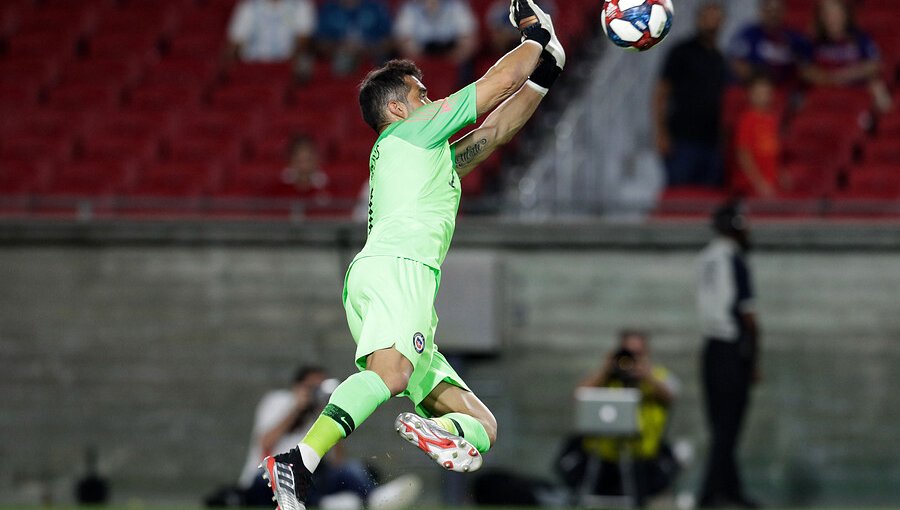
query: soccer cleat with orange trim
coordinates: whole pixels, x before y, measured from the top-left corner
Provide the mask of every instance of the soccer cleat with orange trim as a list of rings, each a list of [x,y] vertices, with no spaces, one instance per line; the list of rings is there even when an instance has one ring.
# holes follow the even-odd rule
[[[277,510],[306,510],[305,502],[312,482],[312,476],[303,463],[299,450],[295,448],[287,452],[274,456],[267,456],[259,467],[264,469],[263,478],[267,480],[269,486],[273,491],[273,499],[277,504]]]
[[[395,427],[399,435],[408,442],[419,448],[438,464],[448,470],[458,472],[472,472],[478,470],[482,465],[483,457],[474,446],[462,437],[453,434],[445,430],[432,421],[421,417],[413,413],[401,413],[395,421]]]

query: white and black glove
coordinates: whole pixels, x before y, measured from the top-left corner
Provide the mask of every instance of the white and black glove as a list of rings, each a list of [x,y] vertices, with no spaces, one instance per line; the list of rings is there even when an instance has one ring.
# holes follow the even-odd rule
[[[558,77],[562,70],[553,56],[545,49],[542,53],[538,64],[530,76],[527,83],[542,95],[546,95]]]
[[[565,51],[556,35],[551,17],[538,6],[535,0],[511,0],[509,20],[512,24],[522,32],[523,40],[535,40],[543,45],[546,51],[553,56],[560,70],[564,69],[566,61]],[[522,29],[519,24],[533,15],[539,22]],[[548,32],[550,36],[548,42],[543,42],[546,34],[534,32]]]

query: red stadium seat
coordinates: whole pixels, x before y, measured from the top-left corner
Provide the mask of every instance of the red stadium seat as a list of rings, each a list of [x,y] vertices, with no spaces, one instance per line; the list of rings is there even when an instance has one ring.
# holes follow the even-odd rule
[[[173,129],[177,116],[167,112],[139,112],[124,110],[125,111],[105,112],[99,113],[88,120],[85,131],[87,136],[104,137],[121,135],[141,137],[146,136],[158,136],[166,135]]]
[[[333,162],[325,165],[325,170],[329,177],[329,182],[328,189],[335,197],[350,200],[354,200],[359,196],[361,188],[368,180],[369,175],[368,162],[364,160],[359,162]]]
[[[58,167],[48,187],[41,190],[41,194],[53,196],[105,196],[112,195],[130,179],[134,169],[134,163],[126,161],[99,161],[83,161],[67,163]]]
[[[51,165],[46,161],[8,160],[0,160],[0,196],[7,195],[18,195],[31,193],[41,186],[49,177]]]
[[[879,121],[877,130],[879,138],[891,138],[900,143],[900,111],[896,107],[894,111],[882,117]]]
[[[204,163],[208,162],[235,163],[241,158],[243,151],[242,140],[237,136],[223,133],[218,135],[208,134],[194,134],[187,136],[180,136],[170,139],[166,145],[165,155],[168,160],[182,162]]]
[[[156,54],[159,41],[159,34],[140,32],[135,33],[123,32],[114,32],[110,33],[100,33],[94,36],[88,44],[90,55],[95,58],[113,58],[122,60],[131,59],[146,60]]]
[[[228,71],[226,76],[229,84],[238,85],[253,85],[280,84],[286,86],[293,80],[293,69],[290,63],[240,63],[231,67]]]
[[[24,84],[36,87],[40,87],[56,79],[59,72],[59,66],[56,60],[47,56],[27,57],[13,57],[7,56],[0,61],[0,83]]]
[[[216,34],[210,33],[189,33],[175,36],[169,42],[167,54],[174,57],[211,58],[217,57],[221,52],[224,47],[225,42],[224,35],[220,33]]]
[[[900,171],[900,139],[894,138],[880,138],[868,142],[864,149],[864,155],[867,163],[876,164],[893,164],[899,173]]]
[[[814,163],[800,162],[795,161],[783,165],[781,170],[790,184],[790,189],[782,191],[781,195],[794,198],[811,197],[818,197],[831,194],[837,189],[840,166],[823,161]]]
[[[114,34],[112,33],[126,34],[131,33],[148,35],[156,37],[166,34],[171,33],[177,21],[177,9],[170,5],[152,7],[152,5],[144,8],[130,9],[113,9],[103,13],[98,24],[97,33]]]
[[[844,114],[849,117],[858,115],[870,109],[871,103],[871,96],[865,88],[815,88],[807,94],[805,98],[802,113],[819,113]]]
[[[209,192],[214,186],[218,177],[218,167],[210,163],[192,162],[161,162],[148,166],[139,173],[134,182],[124,193],[129,196],[148,197],[196,197]]]
[[[81,143],[80,153],[83,160],[96,161],[134,161],[142,163],[155,159],[159,151],[159,137],[154,133],[141,134],[124,132],[118,133],[107,132],[102,135],[86,136]]]
[[[229,197],[300,197],[298,190],[291,184],[284,181],[282,176],[285,165],[276,161],[268,161],[266,162],[252,162],[239,164],[230,174],[218,195]]]
[[[133,62],[128,60],[115,58],[96,58],[74,62],[64,67],[61,78],[63,84],[112,84],[120,86],[126,86],[132,84],[139,78],[140,68]]]
[[[57,111],[33,110],[22,116],[12,119],[8,123],[0,124],[6,136],[24,135],[41,138],[54,139],[61,139],[69,137],[80,132],[84,119],[83,115],[60,115]]]
[[[5,112],[22,109],[23,105],[27,107],[37,105],[39,97],[39,90],[27,84],[0,83],[0,111]]]
[[[121,89],[117,86],[104,83],[102,84],[80,84],[64,85],[51,90],[48,103],[52,108],[63,112],[80,111],[93,111],[118,107],[121,100]]]
[[[185,84],[149,84],[138,87],[130,92],[128,103],[130,108],[136,111],[170,111],[190,109],[199,107],[200,102],[201,90],[196,86]]]
[[[0,145],[0,160],[12,159],[33,161],[40,160],[65,161],[70,159],[73,153],[74,143],[73,137],[65,135],[57,136],[27,132],[21,133],[11,133],[4,136]]]
[[[146,74],[143,80],[143,84],[180,84],[193,86],[198,89],[212,82],[215,77],[216,69],[216,63],[208,58],[182,57],[168,57],[158,61],[153,65],[146,69]]]
[[[888,164],[875,164],[854,168],[849,174],[849,191],[856,196],[869,196],[887,198],[900,198],[900,173],[898,164],[886,163]]]
[[[176,35],[193,33],[216,34],[220,39],[224,39],[224,35],[227,31],[227,25],[229,17],[229,11],[220,9],[212,9],[199,7],[189,10],[182,15],[177,26]]]
[[[50,28],[44,30],[17,34],[8,40],[7,54],[16,57],[54,58],[58,57],[65,58],[74,58],[76,47],[76,36],[69,31]]]
[[[178,135],[183,136],[228,136],[240,138],[251,136],[255,134],[259,123],[259,116],[253,113],[240,113],[204,110],[185,112]]]
[[[15,30],[21,34],[41,31],[51,28],[77,36],[81,35],[90,30],[96,22],[97,13],[95,7],[87,3],[77,2],[69,2],[69,5],[47,6],[43,5],[37,8],[27,9],[22,11]]]
[[[284,87],[277,84],[271,85],[229,85],[214,90],[211,95],[211,103],[214,108],[221,111],[244,112],[244,113],[261,112],[274,110],[284,106],[286,91]]]
[[[825,111],[798,117],[790,129],[784,143],[785,155],[788,161],[812,165],[843,165],[849,163],[853,155],[853,151],[862,136],[861,128],[853,122],[847,124],[840,111],[835,118],[833,113]]]

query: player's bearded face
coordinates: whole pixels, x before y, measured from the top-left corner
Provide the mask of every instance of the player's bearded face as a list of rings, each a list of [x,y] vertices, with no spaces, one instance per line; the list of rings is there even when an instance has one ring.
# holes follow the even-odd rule
[[[407,95],[407,102],[410,107],[410,111],[414,111],[423,105],[431,103],[427,96],[427,89],[423,83],[418,79],[412,76],[407,76],[405,79],[409,86],[409,91]]]

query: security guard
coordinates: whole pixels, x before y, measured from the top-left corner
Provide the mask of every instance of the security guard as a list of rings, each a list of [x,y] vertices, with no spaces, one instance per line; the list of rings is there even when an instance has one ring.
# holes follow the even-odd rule
[[[711,434],[711,442],[706,474],[699,498],[699,507],[710,508],[723,506],[753,508],[759,506],[744,495],[736,462],[736,448],[748,404],[750,386],[758,380],[757,357],[759,346],[759,333],[754,306],[754,295],[750,268],[746,259],[749,243],[746,221],[735,202],[729,202],[714,212],[712,219],[712,226],[717,235],[699,256],[697,299],[700,320],[705,342],[702,358],[702,383],[704,390],[707,417]]]

